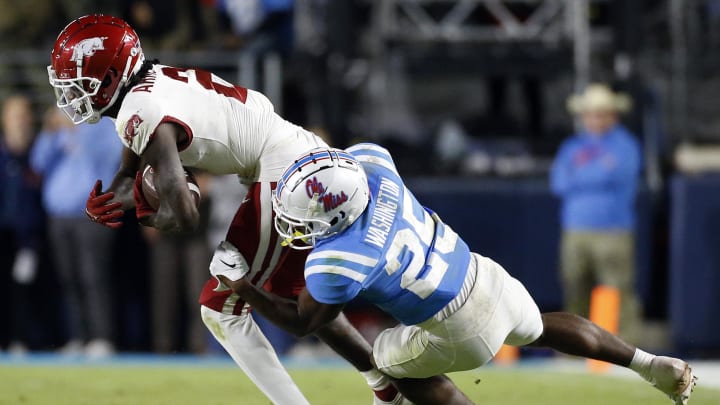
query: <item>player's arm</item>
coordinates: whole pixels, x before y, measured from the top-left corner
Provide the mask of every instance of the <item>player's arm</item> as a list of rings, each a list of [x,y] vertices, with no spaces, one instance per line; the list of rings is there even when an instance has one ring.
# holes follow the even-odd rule
[[[189,191],[177,148],[178,144],[185,141],[189,137],[182,127],[173,123],[162,123],[156,129],[142,156],[145,162],[154,168],[154,181],[160,203],[157,213],[143,217],[140,221],[144,225],[154,227],[164,231],[191,231],[197,228],[199,221],[199,214],[194,199]]]
[[[85,210],[87,216],[92,221],[111,228],[119,228],[122,224],[121,220],[125,210],[130,209],[134,206],[133,191],[133,186],[135,174],[139,167],[140,163],[140,158],[136,155],[130,149],[124,148],[122,152],[121,165],[108,189],[103,192],[102,181],[97,180],[88,197]]]
[[[254,286],[244,277],[234,282],[221,275],[217,275],[221,282],[229,287],[264,317],[270,320],[278,326],[299,337],[311,334],[337,317],[343,308],[345,304],[326,304],[316,301],[306,288],[302,290],[297,301],[283,298],[267,292]]]
[[[112,201],[121,202],[123,211],[133,208],[135,204],[133,196],[133,188],[136,172],[140,170],[141,158],[128,148],[124,147],[122,151],[121,165],[116,173],[110,186],[106,192],[114,192],[114,197]]]

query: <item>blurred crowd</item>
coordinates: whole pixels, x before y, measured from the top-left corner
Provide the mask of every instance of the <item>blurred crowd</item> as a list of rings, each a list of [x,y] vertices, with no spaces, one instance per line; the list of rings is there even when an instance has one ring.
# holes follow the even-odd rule
[[[0,352],[19,357],[30,351],[56,351],[64,355],[103,358],[121,350],[150,351],[159,353],[190,352],[198,354],[220,349],[200,320],[198,295],[208,277],[208,267],[214,247],[222,240],[246,188],[235,175],[213,176],[200,172],[195,173],[202,195],[200,206],[201,222],[196,232],[185,234],[166,234],[138,224],[133,211],[127,212],[121,230],[112,230],[89,221],[84,212],[87,195],[97,178],[109,185],[119,164],[122,146],[112,121],[106,118],[95,124],[73,125],[55,105],[35,105],[27,94],[17,93],[4,99],[0,106],[0,304]],[[295,339],[263,319],[257,320],[281,353],[290,350]],[[38,123],[36,111],[45,111]]]
[[[56,35],[68,21],[91,12],[108,13],[125,19],[139,34],[147,56],[171,64],[179,64],[164,57],[198,51],[230,56],[225,62],[206,60],[195,66],[219,73],[232,81],[235,74],[245,86],[266,92],[286,119],[307,127],[324,129],[337,146],[346,146],[362,138],[383,142],[397,157],[399,165],[419,173],[442,173],[471,175],[534,175],[547,170],[550,155],[573,125],[563,108],[563,98],[553,94],[572,92],[572,58],[565,54],[557,55],[556,46],[569,47],[565,42],[551,46],[514,44],[497,53],[491,43],[469,44],[451,41],[447,44],[420,41],[403,43],[384,37],[377,16],[381,11],[380,2],[308,0],[126,0],[120,1],[98,0],[0,0],[4,14],[0,18],[0,50],[50,49]],[[622,1],[598,2],[589,17],[612,29],[615,51],[593,59],[593,77],[610,82],[616,79],[612,66],[615,53],[624,55],[626,62],[636,52],[639,32],[627,30],[625,22],[642,13],[644,1],[631,6]],[[7,60],[0,70],[9,68],[23,86],[32,81],[34,100],[48,100],[39,68],[35,79],[27,68],[13,66],[20,61]],[[633,96],[642,91],[643,82],[630,67],[620,81],[637,87],[629,89]],[[509,10],[521,21],[529,18],[536,9],[532,5],[512,3]],[[480,8],[468,17],[470,23],[493,24],[494,18]],[[439,160],[432,166],[414,163],[413,155],[430,153]],[[426,11],[433,20],[441,20],[453,1],[442,7],[429,7]],[[641,109],[635,109],[628,120],[630,128],[638,132]],[[273,68],[274,58],[263,58],[269,52],[282,59],[282,67]],[[558,67],[549,72],[537,62],[544,59]],[[448,61],[447,71],[437,70],[439,57]],[[268,84],[271,74],[279,78],[280,83]]]
[[[197,313],[197,294],[206,277],[211,245],[206,239],[211,198],[206,176],[199,175],[205,196],[202,206],[205,222],[196,235],[163,235],[144,229],[141,238],[139,228],[132,217],[120,233],[89,222],[83,212],[88,192],[97,177],[109,183],[118,167],[122,145],[110,120],[104,119],[97,124],[74,126],[55,106],[48,106],[40,127],[34,126],[33,111],[38,109],[25,94],[17,94],[3,101],[0,143],[0,181],[3,191],[0,201],[0,241],[2,264],[0,295],[7,301],[3,307],[2,322],[9,328],[1,328],[0,345],[12,354],[21,354],[31,349],[55,349],[67,354],[85,354],[92,357],[107,356],[121,346],[168,352],[185,348],[199,353],[205,350],[206,338]],[[180,324],[187,332],[173,329]],[[150,342],[149,322],[153,328]],[[179,316],[190,321],[178,322]]]
[[[0,49],[42,47],[49,49],[58,33],[68,21],[86,14],[99,12],[118,16],[129,22],[141,36],[146,49],[184,50],[202,48],[232,49],[240,47],[253,38],[275,32],[279,35],[289,35],[290,31],[287,25],[291,16],[292,0],[260,0],[252,1],[230,0],[183,0],[171,1],[149,0],[126,0],[120,1],[98,0],[1,0],[0,7],[3,11],[0,21]]]

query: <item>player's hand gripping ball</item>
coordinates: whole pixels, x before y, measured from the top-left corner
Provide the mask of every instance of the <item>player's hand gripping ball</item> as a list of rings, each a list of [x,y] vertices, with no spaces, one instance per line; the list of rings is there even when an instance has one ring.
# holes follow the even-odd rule
[[[143,196],[146,202],[152,209],[156,211],[160,204],[159,195],[155,187],[154,180],[154,173],[153,169],[149,164],[143,169],[141,184],[141,188]],[[199,205],[201,195],[199,187],[194,175],[185,168],[184,172],[187,185],[195,201],[196,205]]]

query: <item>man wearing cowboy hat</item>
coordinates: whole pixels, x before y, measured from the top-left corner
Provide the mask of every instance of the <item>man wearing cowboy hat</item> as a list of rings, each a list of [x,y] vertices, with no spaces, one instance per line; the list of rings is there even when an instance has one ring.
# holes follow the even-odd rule
[[[562,201],[561,220],[563,231],[560,253],[560,262],[566,311],[588,316],[591,291],[597,285],[613,287],[620,291],[620,335],[629,340],[637,342],[641,319],[641,308],[634,289],[635,272],[634,234],[635,214],[634,205],[641,158],[637,139],[619,121],[619,114],[631,109],[631,101],[627,96],[615,93],[605,84],[590,84],[582,94],[571,96],[568,100],[568,110],[579,117],[582,127],[578,133],[563,142],[554,162],[551,173],[551,189]]]

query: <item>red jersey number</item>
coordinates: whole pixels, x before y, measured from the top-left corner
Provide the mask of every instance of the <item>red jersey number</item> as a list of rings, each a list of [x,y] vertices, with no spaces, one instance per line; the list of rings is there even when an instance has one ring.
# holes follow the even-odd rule
[[[169,67],[162,67],[162,73],[168,77],[183,82],[188,83],[192,76],[205,89],[214,91],[219,94],[235,99],[245,104],[247,97],[247,89],[243,87],[215,82],[211,73],[200,69],[192,69]],[[190,72],[195,73],[190,75]]]

